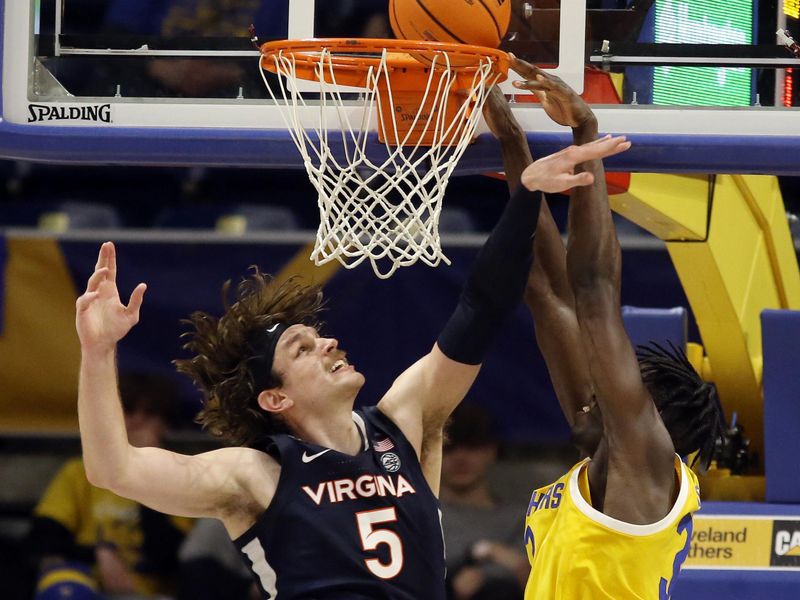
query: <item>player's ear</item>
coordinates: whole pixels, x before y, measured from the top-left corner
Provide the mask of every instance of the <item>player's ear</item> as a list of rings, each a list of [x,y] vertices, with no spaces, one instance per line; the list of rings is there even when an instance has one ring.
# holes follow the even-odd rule
[[[293,402],[290,398],[280,391],[280,388],[272,388],[274,389],[265,390],[260,393],[257,398],[257,402],[262,409],[268,412],[275,413],[281,413],[289,408],[293,406]]]

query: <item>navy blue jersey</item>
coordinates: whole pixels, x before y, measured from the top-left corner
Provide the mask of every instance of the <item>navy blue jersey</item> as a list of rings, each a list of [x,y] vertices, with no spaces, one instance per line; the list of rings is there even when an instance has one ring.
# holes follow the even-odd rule
[[[374,406],[352,413],[364,443],[360,454],[351,456],[286,435],[271,436],[267,451],[281,463],[281,472],[275,496],[267,510],[249,530],[235,541],[255,575],[265,599],[294,600],[444,600],[445,563],[439,504],[424,478],[415,450],[396,425]]]

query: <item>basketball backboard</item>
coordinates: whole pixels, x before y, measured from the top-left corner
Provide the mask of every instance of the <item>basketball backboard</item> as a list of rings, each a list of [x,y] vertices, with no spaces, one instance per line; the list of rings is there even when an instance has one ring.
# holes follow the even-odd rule
[[[287,168],[303,166],[277,110],[264,91],[258,70],[258,52],[248,43],[247,26],[254,22],[262,41],[281,38],[390,36],[385,1],[245,0],[224,3],[210,16],[191,2],[170,0],[0,0],[3,38],[0,155],[10,158],[109,164],[194,164],[256,166]],[[703,14],[698,0],[648,0],[635,9],[612,10],[588,9],[586,0],[526,2],[514,0],[512,24],[503,48],[554,71],[579,92],[585,88],[585,67],[623,72],[625,90],[616,104],[594,105],[602,129],[631,136],[635,149],[610,161],[611,168],[635,171],[671,171],[800,173],[796,158],[800,145],[800,109],[767,105],[756,92],[766,85],[777,91],[778,77],[800,62],[774,43],[765,56],[757,56],[753,28],[757,15],[754,0],[735,0],[724,16]],[[535,153],[539,156],[569,143],[569,132],[551,122],[527,96],[517,96],[513,111],[528,133]],[[483,134],[464,156],[456,173],[492,171],[500,167],[499,153],[486,150],[494,142]],[[709,51],[691,63],[692,46],[686,42],[727,43],[709,59]],[[722,68],[693,67],[695,75],[687,74],[685,65],[723,64]],[[512,79],[502,86],[513,95]]]

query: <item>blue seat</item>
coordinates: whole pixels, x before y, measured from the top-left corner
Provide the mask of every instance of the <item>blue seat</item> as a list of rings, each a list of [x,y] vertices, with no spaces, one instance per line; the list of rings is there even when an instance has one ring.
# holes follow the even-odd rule
[[[164,210],[156,220],[156,227],[172,229],[216,229],[223,232],[240,233],[244,231],[290,231],[300,229],[299,220],[288,207],[245,204],[228,205],[224,204],[207,204],[194,206],[172,207]]]
[[[472,233],[477,230],[475,222],[468,210],[458,207],[443,207],[439,219],[439,232],[456,234],[463,233]]]
[[[629,337],[634,346],[647,344],[652,341],[664,346],[670,341],[679,348],[685,348],[688,340],[688,313],[684,307],[666,308],[647,308],[627,306],[622,306],[622,312],[623,322]]]
[[[33,227],[55,231],[97,229],[112,229],[121,227],[121,222],[117,212],[113,207],[102,204],[71,200],[52,202],[32,201],[14,201],[0,205],[0,224],[6,226]]]
[[[766,502],[800,503],[800,479],[795,461],[800,454],[800,401],[798,369],[800,362],[800,311],[782,310],[764,310],[761,314],[763,362],[764,430],[764,450],[766,481]]]

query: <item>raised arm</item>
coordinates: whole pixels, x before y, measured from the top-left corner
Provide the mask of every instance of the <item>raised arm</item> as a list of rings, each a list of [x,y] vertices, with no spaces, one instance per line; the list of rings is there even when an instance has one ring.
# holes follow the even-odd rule
[[[430,353],[421,359],[399,377],[381,401],[380,408],[397,422],[420,452],[426,436],[439,436],[442,426],[456,405],[461,401],[476,377],[481,363],[498,327],[521,300],[532,258],[532,239],[539,213],[540,198],[536,191],[559,192],[574,186],[591,184],[592,178],[588,173],[574,174],[575,165],[591,157],[609,156],[624,150],[626,146],[623,138],[608,138],[579,148],[571,147],[532,163],[521,174],[522,184],[512,197],[473,265],[456,309]],[[506,156],[513,156],[520,146],[517,138],[511,136],[500,140]]]
[[[574,426],[575,414],[592,401],[593,391],[588,361],[581,341],[574,296],[568,279],[566,265],[566,250],[547,203],[543,200],[534,245],[534,259],[525,292],[525,300],[534,322],[537,343],[544,359],[559,403],[570,426]],[[521,60],[513,59],[512,67],[527,80],[516,82],[516,87],[532,91],[538,98],[546,113],[557,123],[572,128],[574,144],[579,145],[593,141],[597,135],[597,121],[587,104],[570,88],[560,80]],[[546,92],[538,77],[551,84]]]
[[[582,344],[573,294],[567,278],[566,263],[566,250],[547,203],[543,201],[534,244],[534,260],[530,271],[524,296],[526,304],[532,316],[537,343],[546,365],[559,404],[570,427],[575,424],[575,416],[582,408],[591,404],[593,396],[593,389],[588,361]]]
[[[574,362],[588,364],[591,388],[600,406],[606,435],[628,449],[638,451],[656,447],[658,457],[672,458],[671,442],[642,380],[636,356],[623,325],[620,309],[620,282],[621,254],[609,206],[602,161],[596,158],[579,165],[578,171],[592,174],[594,184],[573,189],[569,211],[569,238],[566,260],[567,279],[574,298],[575,314],[579,331],[576,337],[573,325],[572,336],[580,342],[585,358],[571,357]],[[516,85],[533,91],[540,99],[548,114],[561,124],[573,127],[573,136],[577,144],[591,143],[598,131],[594,118],[580,118],[582,101],[559,80],[522,61],[515,60],[512,66],[529,80]],[[544,280],[564,291],[561,266],[554,277],[550,267],[561,263],[562,258],[549,254],[555,259],[549,264],[543,263],[538,273],[534,270],[533,283],[545,288]],[[586,393],[585,371],[578,370],[581,381],[573,381],[568,395],[576,394],[575,403]],[[562,291],[550,295],[556,299],[551,306],[562,300],[569,302],[569,294]],[[645,457],[644,451],[634,457]]]
[[[510,194],[514,193],[517,189],[523,172],[533,161],[525,132],[515,118],[507,101],[500,87],[494,86],[487,99],[484,110],[484,118],[491,132],[500,143],[503,161],[504,171]]]
[[[86,476],[93,485],[106,488],[165,513],[191,517],[209,516],[223,519],[231,531],[245,525],[231,521],[224,508],[253,497],[267,503],[271,497],[270,481],[277,481],[277,466],[260,453],[245,448],[229,448],[194,456],[186,456],[158,448],[138,448],[129,444],[117,386],[116,345],[138,321],[146,286],[140,283],[134,290],[127,306],[121,303],[116,283],[116,257],[114,245],[108,241],[101,247],[95,271],[89,279],[86,291],[76,302],[76,325],[81,344],[81,362],[79,379],[78,410]],[[258,469],[267,474],[266,480],[254,480],[250,474]]]

